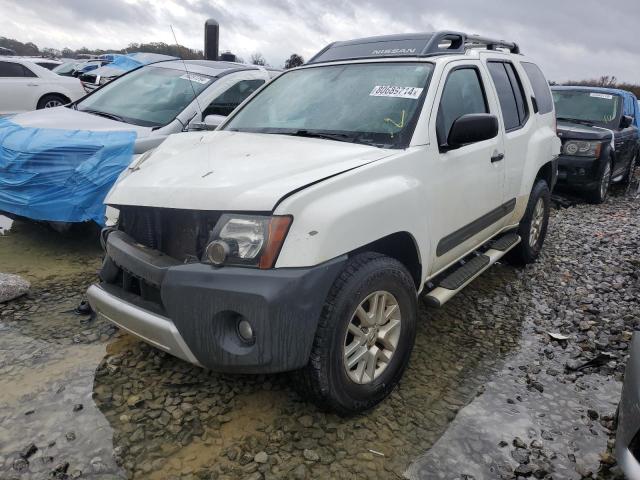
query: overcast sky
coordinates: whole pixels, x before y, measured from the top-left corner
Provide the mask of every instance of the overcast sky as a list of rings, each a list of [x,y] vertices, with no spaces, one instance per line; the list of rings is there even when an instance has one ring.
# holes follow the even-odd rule
[[[41,47],[64,48],[122,48],[131,43],[158,41],[173,43],[169,25],[174,27],[179,43],[192,48],[203,49],[203,23],[208,18],[216,18],[220,23],[221,50],[230,50],[248,60],[253,52],[261,52],[271,65],[280,67],[293,51],[307,58],[331,41],[382,34],[430,31],[436,29],[449,29],[494,36],[518,42],[524,53],[538,61],[550,80],[560,81],[613,75],[624,81],[640,83],[640,0],[620,0],[614,3],[608,0],[457,0],[381,0],[359,1],[327,0],[55,0],[0,0],[0,35],[26,42],[30,41]]]

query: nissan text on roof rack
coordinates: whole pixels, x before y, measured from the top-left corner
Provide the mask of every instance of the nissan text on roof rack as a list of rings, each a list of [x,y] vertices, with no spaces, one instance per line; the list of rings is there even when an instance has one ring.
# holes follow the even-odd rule
[[[452,32],[366,38],[330,44],[302,67],[284,72],[245,102],[215,132],[172,136],[143,161],[126,170],[105,201],[120,212],[118,224],[102,233],[106,252],[99,283],[88,289],[89,302],[98,314],[153,345],[187,361],[221,372],[262,373],[298,370],[306,392],[321,405],[343,414],[366,410],[385,398],[398,382],[408,362],[416,334],[418,294],[438,308],[503,256],[518,264],[533,262],[541,251],[548,223],[550,190],[555,182],[560,142],[555,133],[554,107],[548,85],[539,68],[514,44]]]
[[[74,222],[94,221],[103,226],[105,222],[104,198],[118,176],[136,157],[156,147],[170,134],[216,127],[230,112],[276,73],[257,66],[226,62],[200,60],[190,61],[171,60],[146,65],[126,73],[68,106],[20,114],[0,122],[0,149],[5,153],[0,165],[0,210],[11,215],[48,222],[58,230],[66,229]],[[81,89],[80,80],[61,77],[49,72],[61,81],[74,81]]]

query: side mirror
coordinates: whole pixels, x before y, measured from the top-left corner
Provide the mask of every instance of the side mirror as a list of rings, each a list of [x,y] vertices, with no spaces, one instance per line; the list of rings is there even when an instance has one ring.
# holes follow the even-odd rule
[[[623,115],[620,122],[620,128],[623,129],[630,127],[633,123],[634,119],[632,116],[627,115]]]
[[[458,148],[462,146],[490,139],[497,136],[499,126],[497,116],[489,114],[466,114],[456,119],[453,124],[450,130],[446,145],[441,146],[444,150]]]
[[[214,130],[227,118],[222,115],[213,114],[211,115],[207,115],[202,122],[192,122],[189,127],[189,130],[193,131],[210,130]]]

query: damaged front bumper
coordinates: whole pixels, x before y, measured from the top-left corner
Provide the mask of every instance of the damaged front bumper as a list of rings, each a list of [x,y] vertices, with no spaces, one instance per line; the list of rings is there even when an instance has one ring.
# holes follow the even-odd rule
[[[629,357],[625,372],[624,382],[621,400],[619,406],[616,439],[616,456],[618,463],[628,478],[633,479],[640,478],[640,335],[635,333],[632,339]]]
[[[106,255],[101,274],[102,284],[90,287],[88,294],[89,302],[97,314],[149,343],[182,359],[218,371],[233,373],[272,373],[300,368],[307,364],[321,310],[328,292],[346,259],[341,257],[314,267],[263,270],[238,267],[217,267],[200,263],[182,263],[157,251],[139,244],[123,232],[114,230],[106,239]],[[243,319],[249,322],[253,332],[253,341],[246,342],[239,333],[238,325]]]

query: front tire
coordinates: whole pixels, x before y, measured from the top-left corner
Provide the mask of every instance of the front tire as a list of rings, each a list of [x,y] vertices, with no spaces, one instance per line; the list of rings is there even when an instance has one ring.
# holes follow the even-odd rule
[[[602,204],[607,200],[611,183],[612,171],[611,161],[607,161],[603,166],[598,177],[598,186],[593,190],[589,192],[587,197],[591,204]]]
[[[626,173],[625,176],[621,182],[622,185],[626,187],[630,185],[632,181],[634,176],[637,163],[637,159],[638,153],[636,153],[631,160]]]
[[[301,385],[309,397],[321,407],[345,415],[361,412],[376,405],[389,395],[400,379],[408,363],[415,339],[417,318],[417,297],[415,285],[407,269],[395,259],[376,253],[362,253],[350,259],[334,283],[326,299],[319,322],[308,365],[300,371]]]
[[[545,180],[538,180],[534,185],[529,198],[525,214],[519,225],[518,233],[521,238],[521,242],[513,249],[508,254],[507,258],[512,264],[522,265],[533,263],[538,257],[541,251],[547,231],[550,213],[550,190]]]

